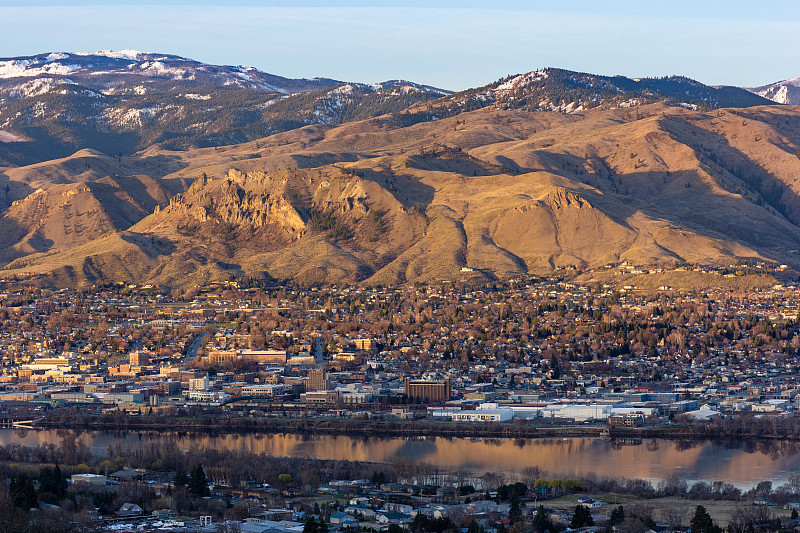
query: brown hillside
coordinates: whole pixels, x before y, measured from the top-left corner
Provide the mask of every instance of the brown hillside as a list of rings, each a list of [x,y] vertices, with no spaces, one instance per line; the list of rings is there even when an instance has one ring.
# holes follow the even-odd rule
[[[594,110],[576,114],[486,109],[404,128],[390,115],[337,127],[311,126],[236,146],[167,153],[152,148],[136,156],[117,160],[100,155],[90,175],[80,169],[81,160],[53,163],[59,170],[46,179],[32,166],[4,171],[20,191],[24,183],[43,188],[6,210],[0,222],[8,225],[5,261],[28,255],[12,272],[41,274],[61,282],[108,280],[187,285],[234,275],[298,280],[305,283],[338,282],[396,283],[459,278],[465,266],[488,278],[550,272],[564,267],[593,268],[622,261],[644,265],[678,263],[727,264],[762,258],[800,267],[800,182],[800,109],[785,107],[699,112],[657,104],[631,109]],[[59,200],[75,182],[89,182],[83,202],[105,216],[105,223],[85,222],[84,240],[60,234],[55,227],[67,219],[56,214]],[[135,193],[124,184],[138,180]],[[46,238],[59,245],[42,245]]]

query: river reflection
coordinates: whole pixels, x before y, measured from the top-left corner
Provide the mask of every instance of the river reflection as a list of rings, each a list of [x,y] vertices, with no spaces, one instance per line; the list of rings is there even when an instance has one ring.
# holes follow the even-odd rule
[[[442,468],[467,470],[479,475],[485,472],[504,472],[512,475],[528,466],[539,466],[552,475],[570,477],[594,473],[600,476],[643,478],[656,482],[673,476],[688,481],[722,481],[747,489],[766,479],[778,485],[800,471],[800,441],[735,440],[708,441],[651,439],[613,440],[594,438],[542,439],[492,439],[431,437],[427,438],[390,438],[319,435],[239,433],[209,434],[138,432],[107,432],[85,431],[78,437],[95,455],[106,456],[109,446],[132,447],[155,440],[168,439],[181,449],[204,448],[243,450],[277,456],[302,456],[323,459],[344,459],[356,461],[385,462],[401,459],[430,463]],[[60,443],[61,437],[56,430],[18,430],[2,429],[0,433],[0,444],[18,443],[27,446]]]

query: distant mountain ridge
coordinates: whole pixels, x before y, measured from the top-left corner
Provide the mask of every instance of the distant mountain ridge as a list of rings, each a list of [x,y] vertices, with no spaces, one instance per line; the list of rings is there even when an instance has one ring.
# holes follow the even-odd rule
[[[747,89],[755,94],[771,100],[777,103],[791,105],[800,105],[800,77],[789,79],[758,87]]]
[[[0,59],[0,96],[8,97],[14,94],[2,94],[12,90],[22,96],[33,96],[37,90],[35,84],[27,90],[19,86],[19,78],[45,79],[49,83],[74,83],[107,94],[131,92],[140,95],[150,90],[164,90],[166,86],[174,86],[173,82],[181,81],[181,87],[209,85],[233,86],[241,88],[288,94],[318,89],[335,85],[342,82],[325,78],[305,79],[290,79],[266,73],[252,67],[211,65],[174,55],[143,52],[133,50],[111,51],[107,50],[94,53],[57,52],[25,57]]]
[[[389,114],[397,116],[404,125],[451,116],[488,106],[503,109],[541,110],[576,113],[597,107],[630,107],[664,100],[692,108],[746,107],[773,104],[771,91],[765,97],[737,87],[712,87],[684,77],[630,79],[622,76],[606,76],[549,68],[509,77],[478,88],[455,93],[427,85],[397,79],[377,84],[347,83],[325,78],[291,79],[266,73],[252,67],[211,65],[174,55],[126,50],[91,53],[52,52],[32,56],[0,59],[0,166],[24,165],[67,156],[85,147],[106,153],[129,154],[156,145],[170,150],[237,144],[312,124],[334,125]],[[790,84],[775,93],[800,91]]]
[[[420,100],[436,98],[449,92],[429,86],[398,80],[374,84],[348,84],[327,78],[291,79],[262,72],[252,67],[211,65],[173,55],[125,50],[90,53],[55,52],[26,57],[0,59],[0,166],[29,164],[67,156],[83,148],[96,149],[106,153],[132,153],[158,143],[168,149],[232,145],[309,124],[333,124],[400,110]],[[268,108],[276,103],[277,114]]]
[[[659,78],[629,78],[622,76],[604,76],[555,68],[547,68],[504,78],[488,85],[455,93],[438,101],[432,109],[426,109],[429,116],[442,117],[491,106],[501,109],[523,109],[531,111],[553,111],[571,113],[580,112],[598,107],[630,107],[660,101],[665,101],[695,108],[749,107],[761,105],[771,105],[775,102],[744,89],[726,86],[712,87],[686,77],[678,76]],[[414,113],[421,113],[418,105]]]

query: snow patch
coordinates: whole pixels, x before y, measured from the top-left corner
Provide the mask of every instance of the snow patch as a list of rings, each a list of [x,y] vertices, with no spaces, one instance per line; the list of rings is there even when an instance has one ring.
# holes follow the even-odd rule
[[[777,92],[776,91],[772,99],[774,101],[785,105],[788,101],[788,85],[781,85]]]
[[[140,109],[123,109],[117,108],[107,109],[104,113],[105,119],[110,123],[119,127],[136,128],[142,128],[144,119],[151,119],[157,112],[161,111],[161,106],[155,106]]]
[[[109,50],[104,50],[98,51],[93,55],[103,56],[116,59],[121,59],[133,61],[138,61],[142,57],[149,54],[135,50],[128,49],[124,50],[115,51]],[[91,53],[86,55],[92,55]]]
[[[340,95],[351,95],[355,92],[355,87],[351,84],[345,84],[334,89],[326,93],[331,96]]]
[[[46,113],[46,104],[40,101],[35,103],[31,110],[31,116],[36,117],[44,116]]]
[[[186,74],[186,69],[180,68],[170,68],[160,61],[147,61],[140,64],[139,68],[151,75],[157,75],[172,76],[173,79],[178,79]]]
[[[184,95],[185,98],[195,100],[208,100],[212,97],[208,94],[202,95],[194,93],[188,93]]]
[[[5,131],[0,131],[0,142],[5,143],[19,142],[23,142],[26,140],[21,137]]]
[[[29,77],[33,77],[45,75],[67,75],[82,68],[78,65],[70,65],[57,62],[47,62],[43,63],[33,60],[10,60],[6,61],[0,61],[0,78]]]
[[[39,78],[21,84],[10,90],[9,95],[13,98],[20,98],[36,96],[49,92],[57,85],[64,83],[71,83],[71,79],[59,80],[45,77],[47,78]]]
[[[513,92],[517,92],[522,88],[534,82],[541,81],[548,77],[548,73],[542,69],[524,74],[516,76],[501,84],[495,88],[495,93],[503,95]]]
[[[66,95],[67,94],[80,94],[94,98],[101,98],[105,95],[88,89],[82,88],[76,88],[65,88],[58,92],[58,94]]]
[[[70,56],[69,54],[62,52],[55,52],[49,54],[45,57],[45,61],[48,62],[56,61],[69,58]]]

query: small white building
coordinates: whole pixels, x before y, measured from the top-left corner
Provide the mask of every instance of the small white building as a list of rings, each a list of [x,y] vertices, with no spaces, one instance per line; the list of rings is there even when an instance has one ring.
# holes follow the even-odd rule
[[[451,421],[457,421],[482,422],[501,422],[511,420],[513,416],[513,411],[510,409],[482,409],[478,410],[466,410],[454,412],[451,415]]]
[[[73,474],[71,477],[71,484],[76,485],[105,486],[107,483],[107,478],[105,475],[93,474]]]

